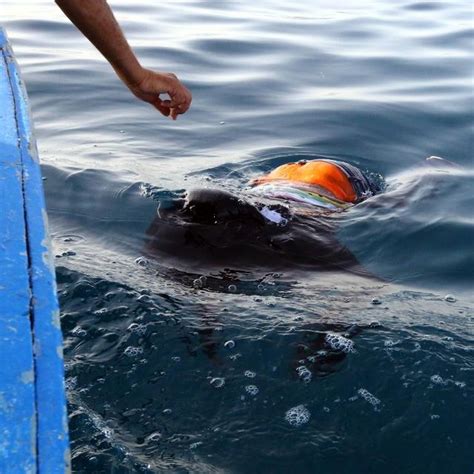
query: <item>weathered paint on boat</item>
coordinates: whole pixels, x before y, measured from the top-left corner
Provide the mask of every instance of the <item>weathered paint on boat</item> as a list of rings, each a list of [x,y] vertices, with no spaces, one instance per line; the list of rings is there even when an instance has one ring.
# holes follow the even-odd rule
[[[0,27],[0,473],[61,473],[69,471],[69,449],[61,335],[54,268],[49,247],[46,212],[39,161],[30,118],[27,98],[13,54],[4,31]]]

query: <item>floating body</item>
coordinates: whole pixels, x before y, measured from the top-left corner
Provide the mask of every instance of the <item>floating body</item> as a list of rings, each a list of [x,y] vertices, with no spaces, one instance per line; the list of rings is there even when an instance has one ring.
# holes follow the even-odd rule
[[[221,190],[207,188],[192,190],[181,200],[177,200],[174,207],[159,212],[147,233],[149,238],[147,248],[150,253],[171,256],[197,264],[228,265],[244,268],[251,266],[280,268],[296,265],[333,269],[348,269],[358,273],[362,271],[355,257],[335,237],[335,222],[331,215],[345,210],[378,192],[378,188],[356,167],[347,163],[330,160],[311,160],[282,165],[268,174],[251,181],[249,188],[240,196]]]

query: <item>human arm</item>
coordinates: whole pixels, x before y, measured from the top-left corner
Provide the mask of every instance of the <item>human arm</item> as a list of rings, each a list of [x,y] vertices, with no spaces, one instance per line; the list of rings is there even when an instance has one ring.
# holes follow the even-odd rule
[[[151,104],[159,110],[163,115],[168,116],[175,120],[178,114],[183,114],[188,110],[192,99],[191,93],[178,79],[173,73],[156,72],[142,67],[128,43],[106,0],[56,0],[57,4],[71,21],[91,42],[103,55],[111,65],[119,77],[136,97]],[[158,96],[165,93],[169,94],[170,100],[163,100]]]

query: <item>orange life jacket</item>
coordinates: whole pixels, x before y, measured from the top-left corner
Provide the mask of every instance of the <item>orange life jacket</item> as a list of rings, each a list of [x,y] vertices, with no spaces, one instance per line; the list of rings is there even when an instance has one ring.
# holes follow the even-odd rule
[[[311,184],[319,186],[327,190],[335,196],[339,200],[352,203],[357,201],[357,195],[347,175],[334,163],[317,160],[307,161],[284,164],[273,170],[268,174],[254,180],[253,184],[260,184],[271,181],[281,180]]]

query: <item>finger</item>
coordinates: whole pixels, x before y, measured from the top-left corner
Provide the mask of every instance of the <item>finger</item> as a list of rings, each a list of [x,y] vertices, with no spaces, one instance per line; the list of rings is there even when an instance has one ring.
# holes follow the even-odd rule
[[[185,102],[185,101],[184,97],[174,96],[169,100],[162,100],[162,103],[171,108],[176,108],[182,106]]]
[[[168,101],[166,105],[170,107],[170,108],[177,109],[179,114],[183,114],[188,110],[190,106],[190,102],[191,102],[189,97],[184,97],[180,100],[174,99],[175,100]]]
[[[179,113],[182,113],[176,108],[172,108],[171,111],[170,115],[173,120],[176,120]]]
[[[153,104],[157,110],[158,109],[164,116],[168,117],[170,114],[170,108],[163,104],[163,100],[162,102],[159,98],[158,100],[154,101]]]
[[[176,107],[177,104],[170,100],[161,100],[162,105],[163,105],[169,108]]]

